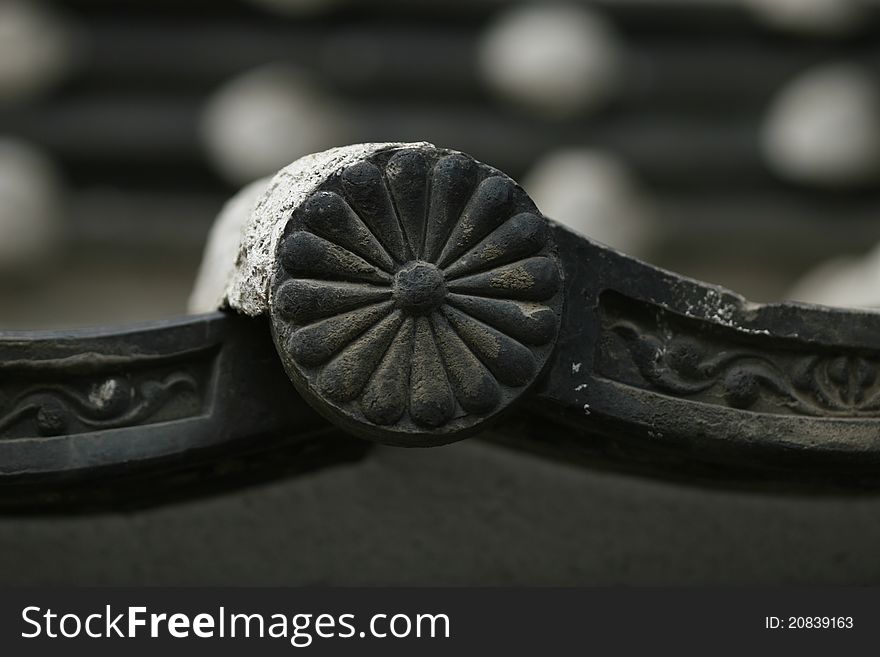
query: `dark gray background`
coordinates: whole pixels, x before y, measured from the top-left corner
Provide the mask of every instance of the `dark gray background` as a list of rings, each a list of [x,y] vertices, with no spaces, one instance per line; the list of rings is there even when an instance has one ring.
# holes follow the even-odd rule
[[[721,487],[704,487],[565,464],[477,440],[424,450],[377,447],[362,460],[199,499],[184,500],[143,511],[0,518],[0,584],[206,585],[864,585],[880,583],[880,497],[873,495],[752,492]]]

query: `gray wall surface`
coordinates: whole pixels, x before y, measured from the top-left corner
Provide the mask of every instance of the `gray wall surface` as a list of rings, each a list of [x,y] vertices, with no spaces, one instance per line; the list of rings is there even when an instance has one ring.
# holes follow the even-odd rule
[[[575,467],[478,441],[467,441],[446,447],[423,450],[379,448],[360,461],[229,493],[135,512],[64,517],[0,518],[0,584],[161,585],[641,585],[880,584],[880,497],[756,493],[694,486]]]

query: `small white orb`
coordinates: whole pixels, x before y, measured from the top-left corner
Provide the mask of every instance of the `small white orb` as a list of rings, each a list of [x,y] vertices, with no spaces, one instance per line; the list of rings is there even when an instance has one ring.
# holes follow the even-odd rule
[[[210,98],[204,110],[201,127],[204,144],[215,167],[232,183],[243,184],[273,173],[301,156],[326,149],[339,143],[342,133],[342,121],[334,100],[324,95],[307,77],[288,67],[271,65],[244,74],[228,82]]]
[[[64,217],[64,191],[60,176],[49,158],[37,149],[23,142],[9,138],[0,138],[0,236],[0,273],[29,274],[49,265],[66,232]]]
[[[756,18],[768,25],[788,32],[818,36],[830,36],[849,33],[857,29],[864,18],[864,3],[859,0],[744,0],[747,8],[751,10]]]
[[[561,5],[557,6],[526,6],[514,8],[500,15],[484,35],[480,46],[479,63],[481,74],[487,85],[503,99],[539,114],[554,117],[570,116],[599,106],[613,95],[622,74],[622,57],[615,32],[601,17],[583,7]]]
[[[863,257],[843,256],[834,258],[817,266],[802,277],[786,294],[787,299],[808,303],[837,307],[880,307],[880,244]]]
[[[651,216],[645,196],[641,191],[626,165],[612,155],[599,151],[584,148],[559,150],[540,158],[523,180],[523,186],[544,215],[589,238],[635,256],[642,255],[653,240]]]
[[[5,103],[26,101],[50,88],[67,74],[75,65],[80,51],[78,37],[73,27],[56,12],[35,2],[15,0],[0,0],[0,101]]]
[[[833,64],[807,71],[792,81],[780,91],[770,107],[762,127],[762,146],[768,165],[781,176],[794,181],[832,187],[841,187],[875,181],[880,170],[880,98],[875,77],[858,66],[849,64]]]

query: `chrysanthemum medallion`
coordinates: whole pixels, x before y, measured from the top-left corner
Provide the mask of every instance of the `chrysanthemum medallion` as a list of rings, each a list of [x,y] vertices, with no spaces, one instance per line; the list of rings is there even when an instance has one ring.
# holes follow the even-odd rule
[[[278,246],[276,270],[271,285],[271,314],[273,335],[286,370],[303,396],[322,412],[354,433],[386,443],[419,446],[435,445],[459,439],[510,405],[536,381],[556,341],[562,304],[562,276],[548,224],[523,190],[506,175],[461,153],[428,147],[383,150],[332,175],[293,211]]]

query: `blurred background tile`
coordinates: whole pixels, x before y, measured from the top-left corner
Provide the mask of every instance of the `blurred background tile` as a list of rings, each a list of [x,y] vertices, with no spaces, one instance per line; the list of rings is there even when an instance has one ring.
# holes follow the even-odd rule
[[[597,240],[673,270],[733,288],[756,301],[794,298],[836,304],[880,305],[880,267],[871,253],[880,236],[880,105],[878,85],[880,6],[855,0],[576,0],[555,4],[498,0],[129,0],[74,0],[47,2],[0,0],[0,328],[41,328],[142,320],[184,313],[207,231],[226,199],[244,185],[311,151],[358,141],[426,140],[468,152],[520,179],[546,214]]]

